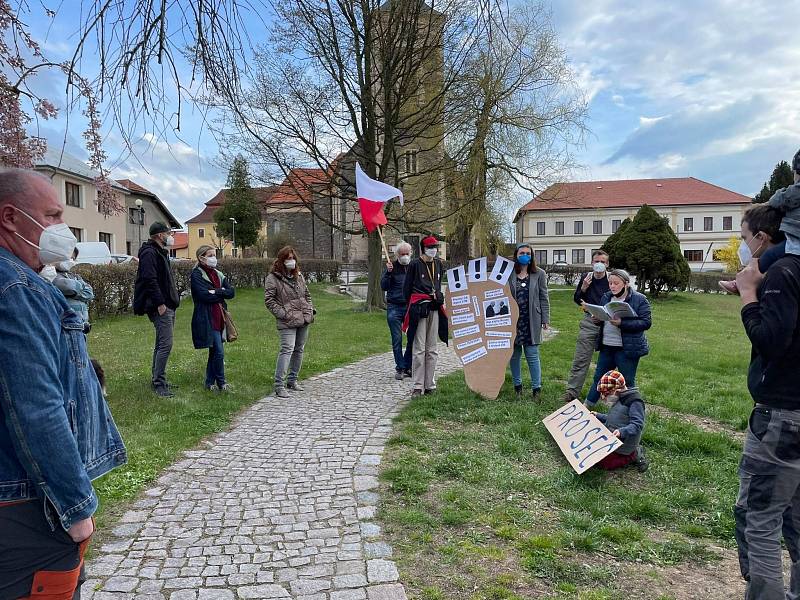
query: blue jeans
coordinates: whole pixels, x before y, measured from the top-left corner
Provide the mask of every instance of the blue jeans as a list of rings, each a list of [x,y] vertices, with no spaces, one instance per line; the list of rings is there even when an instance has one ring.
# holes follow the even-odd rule
[[[529,370],[531,379],[532,390],[541,389],[541,369],[538,345],[525,345],[524,348],[525,355]],[[513,382],[515,387],[522,386],[521,367],[521,357],[523,349],[522,345],[515,344],[512,356],[510,360],[510,368]]]
[[[613,347],[602,345],[600,350],[596,369],[592,385],[586,397],[586,406],[591,407],[595,405],[599,399],[600,395],[597,389],[597,385],[601,377],[607,372],[615,368],[621,372],[625,379],[627,387],[634,387],[635,383],[635,378],[639,360],[639,357],[632,358],[627,356],[621,347]]]
[[[409,340],[404,354],[402,344],[403,340],[402,327],[406,312],[406,307],[401,305],[392,304],[388,304],[386,313],[388,326],[390,331],[394,358],[397,371],[411,370],[412,360],[411,352],[413,346]]]
[[[212,331],[212,346],[209,347],[209,352],[207,364],[205,384],[207,388],[212,386],[216,383],[219,388],[225,385],[224,364],[224,353],[222,337],[222,332],[218,331]]]

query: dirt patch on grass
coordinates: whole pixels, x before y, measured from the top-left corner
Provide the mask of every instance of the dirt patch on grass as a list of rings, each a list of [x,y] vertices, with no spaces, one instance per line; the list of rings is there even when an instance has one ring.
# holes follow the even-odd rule
[[[663,417],[670,418],[675,418],[693,425],[704,432],[713,433],[721,433],[729,436],[740,442],[744,442],[745,436],[745,432],[737,430],[727,424],[705,417],[698,416],[690,414],[675,412],[662,406],[650,404],[647,407],[647,411],[655,413]]]

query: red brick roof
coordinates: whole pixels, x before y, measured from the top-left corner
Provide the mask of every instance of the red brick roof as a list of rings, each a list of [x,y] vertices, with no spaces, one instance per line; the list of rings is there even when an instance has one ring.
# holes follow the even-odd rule
[[[214,213],[222,206],[226,198],[227,189],[221,189],[212,199],[206,202],[203,211],[194,217],[186,221],[186,223],[208,223],[213,222]],[[272,203],[271,198],[278,186],[268,186],[266,187],[256,187],[252,188],[257,201],[264,207],[268,204]]]
[[[523,212],[530,211],[632,207],[638,207],[644,204],[652,206],[727,204],[747,204],[751,202],[751,198],[692,177],[676,178],[578,182],[553,184],[520,209],[515,218],[515,222]]]
[[[116,181],[131,191],[139,193],[146,194],[152,196],[157,196],[153,193],[142,186],[128,179],[121,179]]]
[[[172,231],[171,233],[174,238],[174,244],[169,248],[174,249],[182,249],[188,247],[188,233],[180,231]]]

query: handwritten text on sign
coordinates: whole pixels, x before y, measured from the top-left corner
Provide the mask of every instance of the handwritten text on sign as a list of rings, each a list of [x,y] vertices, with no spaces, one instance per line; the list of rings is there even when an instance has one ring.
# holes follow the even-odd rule
[[[574,470],[580,475],[622,445],[621,441],[616,437],[578,400],[573,400],[546,417],[543,422]]]

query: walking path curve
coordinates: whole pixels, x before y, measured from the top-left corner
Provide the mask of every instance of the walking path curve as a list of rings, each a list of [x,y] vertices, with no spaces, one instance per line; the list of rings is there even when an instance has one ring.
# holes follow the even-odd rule
[[[410,396],[410,380],[395,381],[391,353],[371,357],[301,382],[306,390],[283,401],[269,396],[242,413],[231,427],[168,468],[121,519],[113,531],[114,539],[102,546],[87,568],[89,579],[81,589],[84,600],[235,600],[285,598],[304,600],[406,600],[406,595],[391,557],[393,549],[381,540],[381,528],[373,522],[377,503],[378,471],[385,442],[391,434],[393,420]],[[439,376],[459,369],[459,361],[451,350],[440,344]]]

